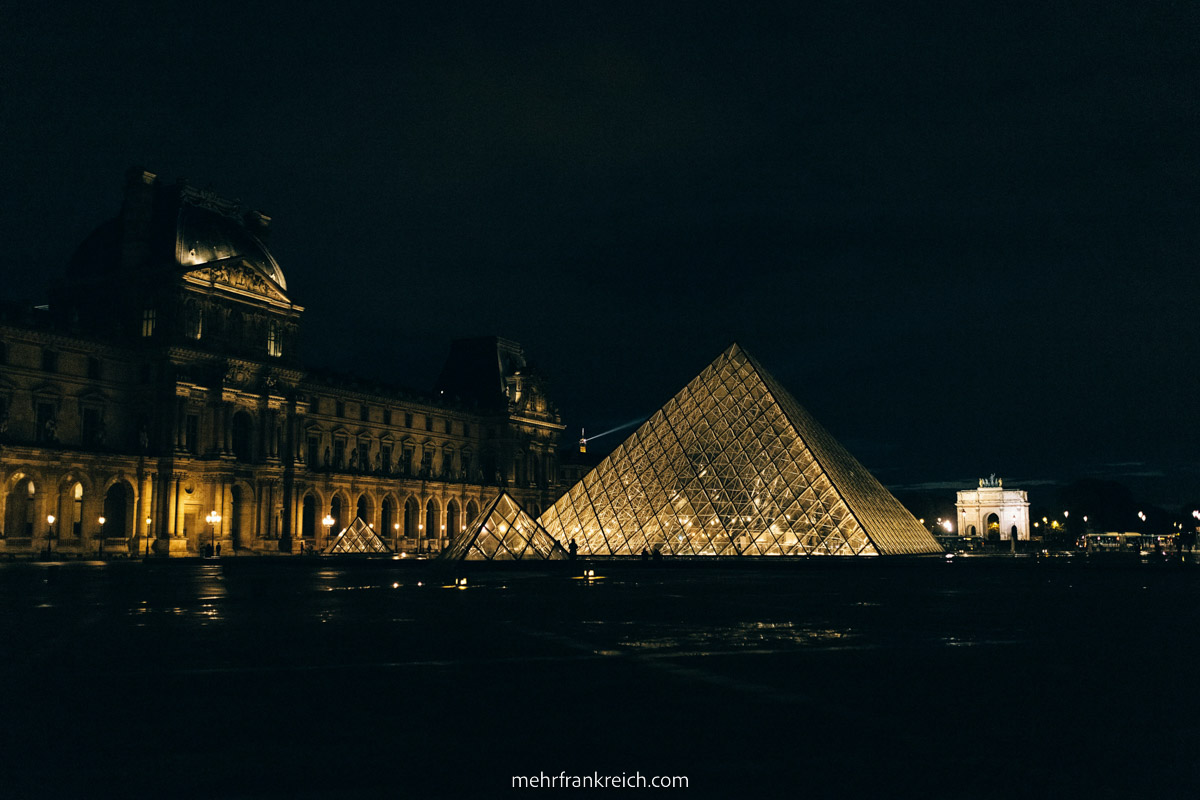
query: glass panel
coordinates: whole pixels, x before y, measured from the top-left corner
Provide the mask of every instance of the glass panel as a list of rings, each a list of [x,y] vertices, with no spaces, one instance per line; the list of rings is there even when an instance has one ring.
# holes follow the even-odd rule
[[[577,540],[581,554],[632,555],[658,547],[668,554],[745,555],[865,554],[940,551],[932,536],[744,351],[734,345],[705,369],[540,518],[547,533],[561,541]]]

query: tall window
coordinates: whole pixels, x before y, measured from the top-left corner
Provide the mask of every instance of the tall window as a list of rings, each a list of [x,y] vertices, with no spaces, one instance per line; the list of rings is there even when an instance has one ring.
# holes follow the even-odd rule
[[[413,414],[406,412],[404,416],[405,420],[405,427],[412,428],[413,426]]]
[[[344,417],[345,413],[345,406],[343,401],[339,400],[335,402],[335,413],[337,417]]]
[[[185,433],[185,446],[187,451],[193,454],[198,454],[199,440],[199,416],[196,414],[188,414],[186,418]]]
[[[390,426],[392,423],[392,412],[390,408],[384,408],[383,411],[383,424]]]
[[[99,359],[94,357],[88,357],[88,378],[90,379],[97,380],[101,378],[101,363]]]
[[[268,325],[267,353],[270,357],[282,357],[282,338],[278,323],[272,320]]]
[[[202,338],[203,326],[203,313],[201,307],[197,304],[193,302],[189,302],[185,311],[185,336],[188,338],[198,340]]]
[[[309,469],[316,469],[319,465],[319,437],[310,434],[307,441],[307,462]]]
[[[147,308],[143,309],[141,332],[142,337],[150,337],[154,334],[156,322],[156,310],[152,308]]]
[[[57,424],[55,406],[52,402],[38,402],[36,411],[37,421],[36,439],[40,443],[55,443],[57,439]]]
[[[45,348],[42,352],[42,369],[47,372],[56,372],[58,363],[58,354],[51,350]]]
[[[80,483],[75,483],[72,493],[73,497],[72,532],[75,537],[80,537],[82,529],[82,508],[83,488]]]
[[[428,431],[433,431],[433,417],[429,415],[425,415],[425,429]]]
[[[248,463],[252,461],[253,422],[249,413],[244,411],[239,411],[233,415],[232,426],[232,443],[235,458],[239,461]]]
[[[94,447],[103,443],[101,440],[102,436],[101,431],[102,425],[100,409],[94,408],[84,408],[82,414],[82,439],[84,447]]]
[[[366,422],[369,421],[369,406],[365,403],[360,403],[360,421]]]
[[[334,462],[333,466],[338,469],[344,468],[345,464],[346,441],[340,438],[335,441],[334,448]]]

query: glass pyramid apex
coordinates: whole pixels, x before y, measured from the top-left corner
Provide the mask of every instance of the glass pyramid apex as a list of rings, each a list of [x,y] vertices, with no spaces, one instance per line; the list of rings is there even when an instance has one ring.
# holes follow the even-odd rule
[[[582,555],[638,555],[644,550],[674,555],[868,555],[942,552],[934,537],[753,358],[735,343],[667,402],[538,519],[549,534],[561,541],[575,539]]]
[[[347,554],[358,554],[391,553],[390,549],[367,523],[360,517],[356,517],[351,524],[331,540],[322,551],[324,555]]]
[[[567,553],[539,522],[529,515],[518,502],[504,491],[484,509],[467,526],[465,531],[439,557],[448,560],[558,560],[567,558]]]

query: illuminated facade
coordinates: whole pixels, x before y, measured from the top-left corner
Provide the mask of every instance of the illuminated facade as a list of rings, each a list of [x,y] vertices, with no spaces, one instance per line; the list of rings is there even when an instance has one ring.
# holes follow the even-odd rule
[[[450,560],[558,560],[568,558],[565,549],[552,537],[507,493],[502,492],[468,527],[464,533],[440,557]]]
[[[575,538],[581,554],[634,555],[657,550],[672,555],[775,556],[912,554],[941,552],[940,546],[906,509],[805,411],[760,365],[737,345],[732,345],[538,519],[548,532],[563,543]]]
[[[319,551],[355,517],[362,517],[396,551],[438,552],[503,489],[536,514],[556,498],[557,442],[563,427],[519,344],[495,337],[456,342],[435,391],[418,394],[306,369],[296,357],[296,334],[303,308],[293,301],[283,272],[265,245],[270,218],[185,184],[165,185],[149,172],[130,172],[121,212],[84,241],[43,309],[3,311],[0,326],[0,554],[200,554],[209,543],[222,545],[222,553]]]
[[[1029,503],[1026,490],[1005,489],[1001,480],[993,476],[987,479],[980,479],[978,488],[959,491],[957,495],[958,530],[961,537],[984,537],[990,541],[1011,541],[1015,535],[1018,541],[1028,541],[1030,536]]]

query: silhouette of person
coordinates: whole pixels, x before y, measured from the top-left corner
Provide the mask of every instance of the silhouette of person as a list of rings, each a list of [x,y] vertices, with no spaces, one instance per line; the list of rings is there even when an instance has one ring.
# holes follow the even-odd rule
[[[221,553],[221,544],[217,543],[215,547],[215,553],[217,557],[220,557]]]
[[[574,560],[577,558],[578,548],[576,541],[573,537],[569,544],[569,559]]]
[[[641,560],[645,561],[650,559],[650,555],[649,551],[644,547],[640,554]]]

